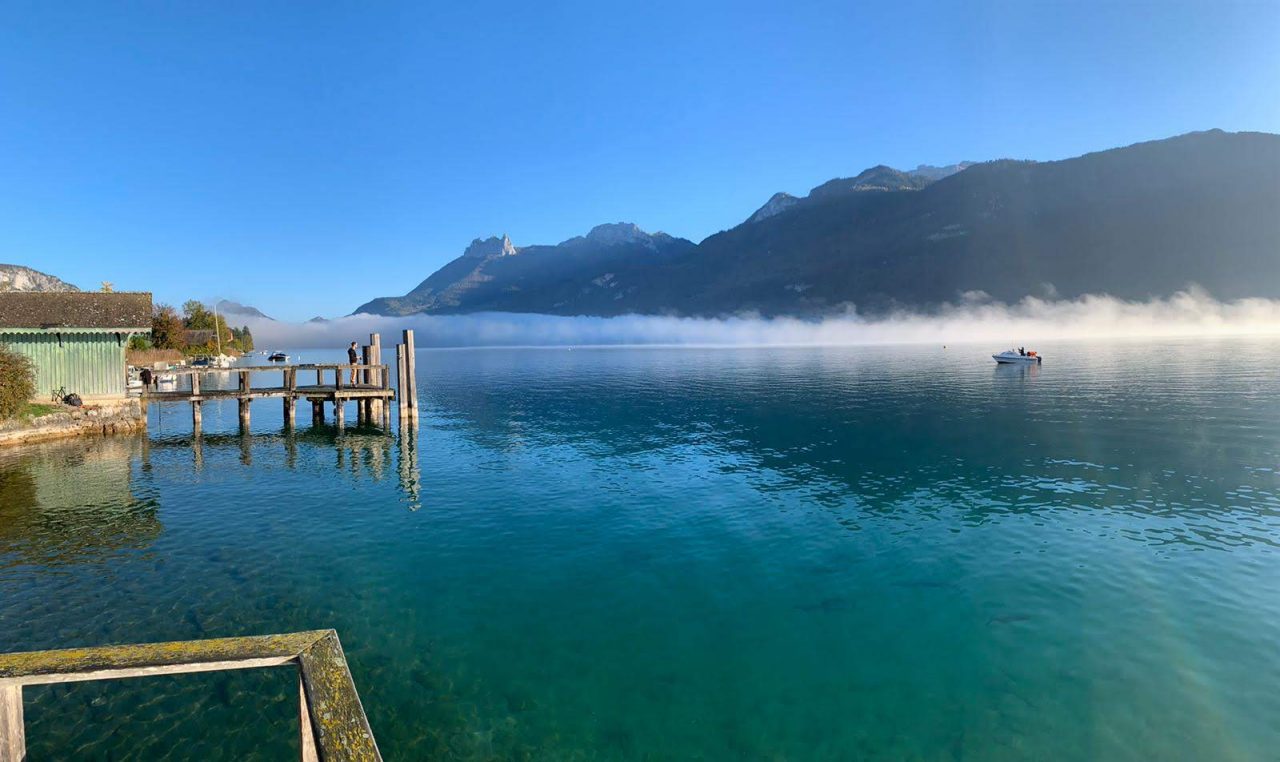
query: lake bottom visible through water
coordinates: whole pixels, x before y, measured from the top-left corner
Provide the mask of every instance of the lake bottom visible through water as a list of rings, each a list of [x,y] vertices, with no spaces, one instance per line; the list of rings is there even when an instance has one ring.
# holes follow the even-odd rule
[[[185,405],[152,405],[147,436],[79,440],[0,451],[0,651],[256,634],[334,627],[339,633],[372,728],[386,759],[1264,760],[1280,749],[1280,556],[1280,344],[1263,339],[1046,344],[1041,367],[996,367],[986,347],[484,349],[418,352],[422,418],[413,430],[348,427],[311,427],[304,404],[296,431],[284,430],[278,402],[254,402],[251,431],[239,433],[235,405],[207,404],[202,435],[193,438]],[[273,759],[297,756],[296,675],[289,668],[27,688],[25,707],[30,759]]]

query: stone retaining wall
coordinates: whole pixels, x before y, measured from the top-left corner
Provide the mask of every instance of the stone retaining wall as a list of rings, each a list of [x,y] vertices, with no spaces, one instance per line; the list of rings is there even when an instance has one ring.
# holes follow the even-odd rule
[[[69,437],[136,433],[146,430],[146,415],[138,399],[106,400],[91,401],[79,408],[65,406],[63,411],[28,420],[15,420],[0,422],[0,447],[33,443]]]

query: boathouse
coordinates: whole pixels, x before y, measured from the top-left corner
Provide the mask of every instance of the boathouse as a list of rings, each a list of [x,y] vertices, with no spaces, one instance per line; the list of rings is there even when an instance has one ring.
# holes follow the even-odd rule
[[[125,398],[127,386],[126,348],[132,336],[151,332],[152,298],[150,293],[20,292],[0,294],[0,342],[30,358],[35,369],[37,400],[48,401],[54,390],[63,389],[87,399]]]

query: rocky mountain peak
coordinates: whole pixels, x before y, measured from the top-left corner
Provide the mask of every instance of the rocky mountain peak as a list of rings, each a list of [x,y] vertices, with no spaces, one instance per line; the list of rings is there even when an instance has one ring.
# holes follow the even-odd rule
[[[58,278],[25,266],[8,264],[0,264],[0,292],[71,292],[80,291],[77,287],[65,282]]]
[[[634,223],[619,222],[598,225],[594,227],[584,236],[579,236],[562,241],[560,246],[576,246],[589,243],[597,246],[606,247],[625,244],[642,244],[654,248],[658,243],[673,240],[664,233],[649,234]]]
[[[619,222],[597,225],[590,230],[585,239],[601,245],[614,245],[649,240],[649,235],[634,223]]]
[[[880,192],[910,190],[916,190],[928,184],[929,180],[922,177],[915,177],[896,169],[883,165],[879,165],[868,169],[853,178],[836,178],[810,190],[809,199],[814,200],[832,197],[854,192]]]
[[[484,259],[495,257],[516,255],[517,249],[505,233],[501,238],[491,237],[484,239],[474,239],[464,252],[463,256]]]
[[[777,192],[761,207],[749,218],[748,222],[757,222],[774,216],[799,203],[800,199],[786,192]]]
[[[944,166],[937,166],[922,164],[917,166],[917,168],[907,173],[908,175],[925,179],[932,182],[948,177],[972,166],[975,162],[967,161],[963,161],[958,163]]]

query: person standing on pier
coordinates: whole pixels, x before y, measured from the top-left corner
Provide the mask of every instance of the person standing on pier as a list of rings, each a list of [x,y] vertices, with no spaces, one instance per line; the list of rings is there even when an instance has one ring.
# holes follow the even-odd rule
[[[358,364],[359,358],[357,350],[357,343],[352,340],[347,351],[349,363],[353,366],[350,371],[350,377],[349,384],[352,385],[356,384],[357,371],[354,366]]]

